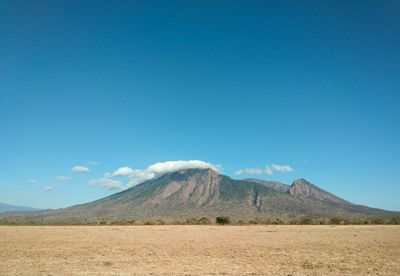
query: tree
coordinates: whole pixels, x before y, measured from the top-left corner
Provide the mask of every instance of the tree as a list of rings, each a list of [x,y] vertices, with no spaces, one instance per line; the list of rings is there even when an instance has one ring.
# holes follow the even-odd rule
[[[226,216],[221,216],[216,218],[216,223],[222,225],[226,224],[230,224],[230,218]]]

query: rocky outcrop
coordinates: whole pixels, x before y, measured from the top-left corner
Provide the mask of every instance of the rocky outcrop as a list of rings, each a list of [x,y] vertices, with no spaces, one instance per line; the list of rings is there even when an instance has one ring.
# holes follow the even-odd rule
[[[322,201],[326,201],[339,204],[350,204],[349,202],[323,190],[304,179],[298,179],[297,181],[296,179],[288,189],[288,193],[295,196],[299,196],[311,198]]]

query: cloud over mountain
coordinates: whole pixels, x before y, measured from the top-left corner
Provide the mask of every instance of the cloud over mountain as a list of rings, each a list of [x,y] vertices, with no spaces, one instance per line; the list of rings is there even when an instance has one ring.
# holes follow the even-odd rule
[[[185,169],[212,169],[216,171],[220,171],[220,166],[210,163],[199,160],[179,160],[177,161],[173,161],[159,162],[149,166],[145,169],[136,169],[125,166],[126,167],[121,167],[112,173],[105,173],[103,177],[99,179],[93,179],[89,181],[89,184],[98,185],[104,188],[111,189],[124,189],[132,187],[141,183],[145,181],[155,179],[166,173],[177,171]],[[124,176],[128,177],[128,182],[124,185],[119,181],[112,178],[115,177],[122,177]]]
[[[133,169],[129,175],[129,179],[128,186],[131,187],[141,183],[145,181],[157,178],[164,174],[185,169],[212,169],[219,172],[219,167],[217,165],[199,160],[179,160],[177,161],[158,162],[152,165],[143,170]]]

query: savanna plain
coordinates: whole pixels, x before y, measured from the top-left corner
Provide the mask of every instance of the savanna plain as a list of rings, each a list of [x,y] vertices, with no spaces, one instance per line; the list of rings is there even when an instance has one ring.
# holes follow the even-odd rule
[[[279,225],[237,226],[208,226],[165,225],[161,226],[0,226],[0,275],[272,275],[367,275],[400,275],[400,226],[326,226],[298,226]]]

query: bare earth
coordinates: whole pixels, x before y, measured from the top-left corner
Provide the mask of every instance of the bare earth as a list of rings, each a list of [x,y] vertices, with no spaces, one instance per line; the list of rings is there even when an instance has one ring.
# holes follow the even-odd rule
[[[400,275],[400,226],[394,226],[98,226],[1,226],[0,231],[0,275],[153,275],[269,275],[273,274],[286,275],[323,275],[327,274],[342,275],[366,274],[381,275]]]

